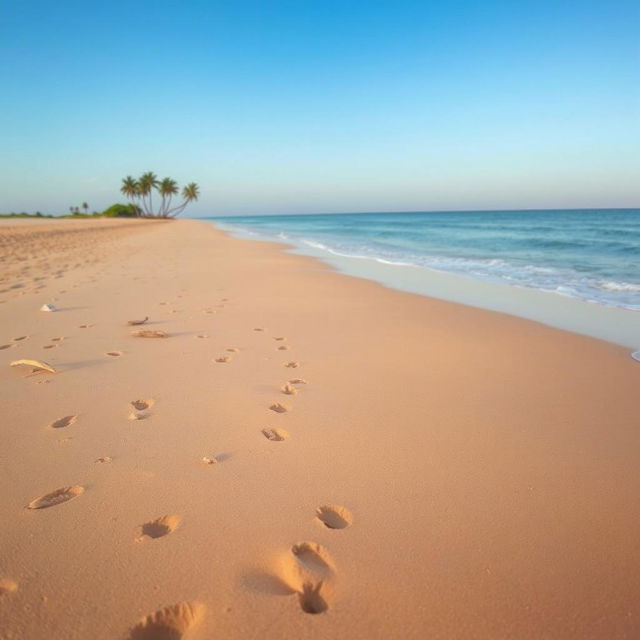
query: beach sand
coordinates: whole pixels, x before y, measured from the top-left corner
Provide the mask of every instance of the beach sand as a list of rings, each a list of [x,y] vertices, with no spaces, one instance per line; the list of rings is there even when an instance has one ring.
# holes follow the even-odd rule
[[[390,290],[374,283],[337,274],[314,259],[286,254],[280,246],[230,238],[202,221],[83,221],[1,227],[0,345],[1,349],[0,508],[0,639],[5,640],[333,638],[346,639],[608,639],[640,637],[640,434],[637,403],[640,368],[626,349],[502,314]],[[18,359],[44,360],[58,370],[54,374],[8,365]],[[132,337],[136,330],[165,331],[167,338]],[[53,313],[38,311],[47,302],[59,308]],[[126,321],[147,318],[145,325],[128,326]]]

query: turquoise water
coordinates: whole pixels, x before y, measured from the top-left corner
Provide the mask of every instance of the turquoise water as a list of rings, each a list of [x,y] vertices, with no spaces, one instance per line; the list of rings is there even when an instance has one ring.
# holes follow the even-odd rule
[[[640,210],[604,210],[566,210],[338,214],[228,217],[213,218],[221,228],[266,240],[286,241],[298,247],[340,256],[372,260],[389,265],[412,266],[484,280],[545,291],[617,308],[640,310]]]

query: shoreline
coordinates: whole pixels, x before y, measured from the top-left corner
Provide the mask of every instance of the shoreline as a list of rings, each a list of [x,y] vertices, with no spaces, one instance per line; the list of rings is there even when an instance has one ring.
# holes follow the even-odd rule
[[[346,256],[319,249],[292,239],[279,240],[246,233],[219,219],[206,221],[236,238],[281,244],[291,253],[316,258],[340,273],[373,281],[395,290],[502,313],[537,322],[547,326],[603,340],[613,344],[627,347],[632,352],[640,348],[640,310],[625,309],[544,290],[489,281],[415,265],[388,264],[375,258]]]
[[[637,496],[640,485],[640,453],[635,396],[640,370],[625,348],[509,315],[393,290],[370,280],[344,276],[318,260],[288,253],[283,245],[236,239],[205,221],[182,220],[101,234],[82,255],[72,240],[36,246],[64,271],[58,277],[31,263],[27,293],[10,297],[0,307],[0,346],[5,345],[0,390],[7,419],[1,432],[2,480],[13,489],[0,497],[8,525],[1,530],[0,584],[17,585],[0,596],[7,637],[111,640],[127,636],[146,615],[180,602],[197,603],[201,615],[184,640],[297,637],[354,639],[625,638],[640,633],[640,555],[634,542],[640,532]],[[85,490],[68,502],[37,511],[23,508],[41,495],[71,485]],[[37,374],[5,366],[19,357],[42,358],[59,369],[57,374]],[[149,329],[167,332],[168,339],[133,338],[127,321],[149,316]],[[57,304],[59,313],[38,312],[44,301]],[[320,600],[309,597],[305,580],[318,586]],[[56,428],[53,423],[72,414],[78,420]]]

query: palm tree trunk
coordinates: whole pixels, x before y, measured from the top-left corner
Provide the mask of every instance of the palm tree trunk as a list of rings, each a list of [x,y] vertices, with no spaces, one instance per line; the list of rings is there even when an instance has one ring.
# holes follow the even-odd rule
[[[178,215],[182,212],[189,202],[189,200],[185,199],[185,201],[173,209],[167,212],[167,216],[165,217],[174,217]]]

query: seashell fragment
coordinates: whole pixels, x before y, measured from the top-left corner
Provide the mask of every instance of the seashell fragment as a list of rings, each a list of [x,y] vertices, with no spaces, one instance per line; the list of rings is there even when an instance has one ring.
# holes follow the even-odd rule
[[[127,321],[127,324],[131,326],[135,326],[144,324],[149,320],[148,316],[143,319],[139,320],[131,320]]]
[[[166,332],[159,330],[139,330],[130,334],[134,337],[145,338],[167,338],[170,336]]]
[[[14,581],[10,579],[0,579],[0,596],[17,591],[19,585]]]
[[[41,306],[39,311],[49,312],[53,312],[57,311],[57,309],[54,304],[47,303]]]
[[[9,366],[29,366],[36,369],[47,371],[53,373],[57,373],[56,369],[47,363],[42,361],[35,360],[29,359],[19,359],[21,360],[12,361]]]

